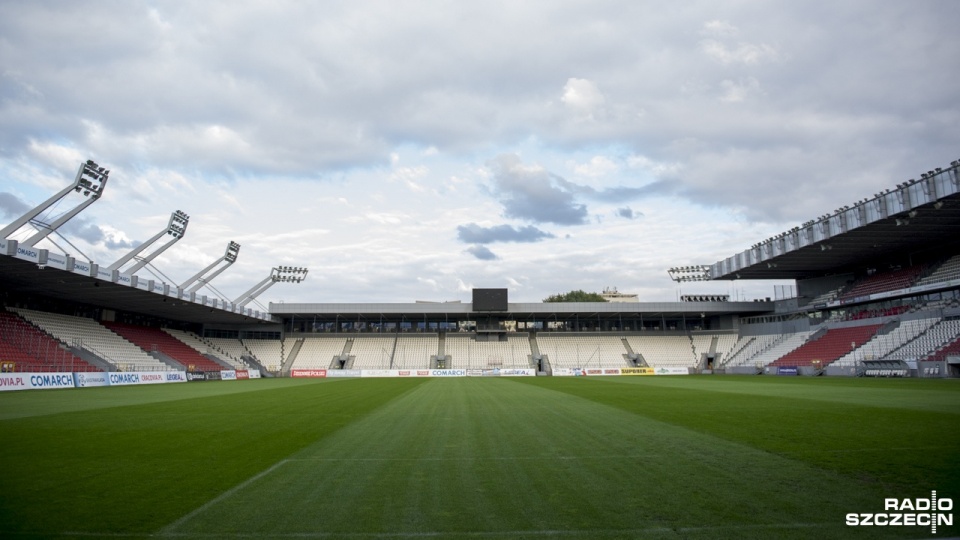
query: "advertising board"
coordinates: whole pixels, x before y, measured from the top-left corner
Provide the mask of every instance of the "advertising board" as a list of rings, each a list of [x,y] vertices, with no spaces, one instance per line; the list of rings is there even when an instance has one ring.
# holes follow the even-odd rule
[[[324,369],[295,369],[290,372],[290,377],[301,378],[323,378],[327,377],[328,370]]]
[[[65,372],[36,373],[31,372],[0,374],[0,391],[39,389],[54,389],[73,388],[75,385],[73,373]]]

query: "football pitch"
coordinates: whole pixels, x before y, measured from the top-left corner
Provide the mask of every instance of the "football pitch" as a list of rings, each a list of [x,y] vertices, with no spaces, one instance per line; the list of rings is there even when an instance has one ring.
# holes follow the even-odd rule
[[[682,377],[388,379],[288,379],[0,393],[0,440],[4,465],[0,480],[0,538],[291,538],[473,538],[920,538],[960,536],[960,526],[851,526],[845,523],[846,514],[884,512],[884,499],[927,499],[935,489],[941,499],[960,499],[960,383],[948,380],[694,376]]]

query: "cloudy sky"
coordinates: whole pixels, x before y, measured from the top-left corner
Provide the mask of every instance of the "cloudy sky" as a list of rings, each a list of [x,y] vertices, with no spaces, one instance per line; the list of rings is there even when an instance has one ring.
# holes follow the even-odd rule
[[[237,263],[212,283],[226,298],[235,298],[279,265],[308,266],[310,276],[300,285],[276,284],[259,301],[350,302],[469,301],[471,287],[509,287],[511,301],[538,301],[553,293],[614,287],[649,301],[670,301],[689,293],[773,296],[772,283],[704,283],[678,288],[666,275],[671,266],[714,263],[780,231],[960,158],[960,1],[647,1],[332,2],[268,1],[193,2],[121,1],[0,2],[0,223],[8,223],[71,182],[80,162],[91,158],[113,171],[103,197],[60,230],[64,238],[93,260],[107,265],[163,228],[174,209],[192,216],[185,237],[155,261],[157,269],[178,284],[220,256],[230,239],[242,245]]]

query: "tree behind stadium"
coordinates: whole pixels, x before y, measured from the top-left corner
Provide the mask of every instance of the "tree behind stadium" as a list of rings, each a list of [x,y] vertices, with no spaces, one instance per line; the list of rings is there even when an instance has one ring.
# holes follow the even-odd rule
[[[554,294],[544,299],[543,302],[607,302],[607,300],[598,293],[588,293],[582,290],[575,290],[561,294]]]

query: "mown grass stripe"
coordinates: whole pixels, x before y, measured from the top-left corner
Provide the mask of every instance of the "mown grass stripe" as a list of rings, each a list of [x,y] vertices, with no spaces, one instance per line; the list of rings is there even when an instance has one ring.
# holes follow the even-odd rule
[[[570,378],[555,381],[523,380],[519,382],[573,395],[635,414],[749,446],[863,480],[881,483],[891,492],[922,494],[937,486],[960,486],[960,438],[955,410],[960,408],[960,392],[954,392],[954,406],[949,410],[896,407],[879,395],[873,405],[868,405],[807,398],[802,390],[810,387],[812,395],[820,395],[825,385],[843,390],[851,383],[848,379],[840,386],[828,380],[807,378],[792,383],[796,389],[787,398],[762,392],[736,393],[715,390],[716,386],[727,387],[732,382],[723,377],[697,377],[678,383],[666,383],[650,378],[637,377],[610,382],[609,378]],[[924,385],[914,385],[917,400],[922,402]],[[754,377],[750,384],[763,384],[771,380]],[[901,393],[904,388],[891,386],[891,391]],[[867,387],[875,387],[875,381],[866,381]],[[771,379],[774,386],[780,386],[779,379]],[[943,388],[939,383],[930,387]]]
[[[344,381],[335,383],[280,385],[264,391],[218,394],[212,385],[215,396],[165,400],[140,405],[136,393],[123,392],[130,400],[129,405],[0,421],[0,434],[7,462],[13,464],[0,478],[0,536],[21,533],[78,530],[151,533],[304,447],[331,434],[421,383],[412,381]],[[171,396],[182,396],[183,388],[170,388]]]
[[[867,506],[878,493],[854,479],[838,477],[806,464],[580,398],[503,379],[431,381],[334,435],[290,457],[288,463],[249,489],[238,490],[173,531],[191,536],[243,534],[253,528],[275,537],[514,537],[567,536],[583,538],[656,537],[769,537],[772,530],[779,536],[805,537],[814,526],[820,537],[846,538],[842,510],[834,507],[825,513],[818,503],[824,497]],[[607,460],[604,454],[644,457]],[[270,512],[250,511],[270,506]]]

